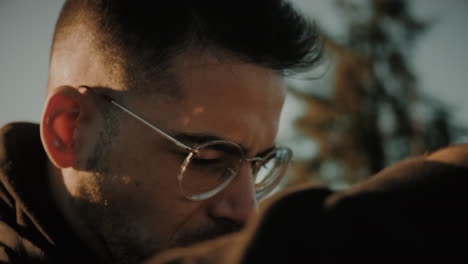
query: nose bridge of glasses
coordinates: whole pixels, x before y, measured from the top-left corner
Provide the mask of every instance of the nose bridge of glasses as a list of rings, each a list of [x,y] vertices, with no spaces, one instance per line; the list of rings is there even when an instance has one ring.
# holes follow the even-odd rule
[[[244,161],[246,161],[250,164],[253,175],[255,175],[259,168],[260,164],[264,161],[264,157],[254,157],[252,158],[244,158]]]

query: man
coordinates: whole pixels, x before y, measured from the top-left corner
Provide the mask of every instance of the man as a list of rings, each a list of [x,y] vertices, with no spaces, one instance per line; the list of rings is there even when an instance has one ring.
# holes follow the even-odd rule
[[[0,263],[139,263],[168,248],[187,245],[241,230],[257,206],[257,199],[267,194],[280,179],[291,156],[290,149],[274,147],[274,141],[285,94],[283,77],[286,72],[309,67],[316,63],[320,54],[316,35],[309,24],[287,3],[282,1],[160,1],[155,3],[102,0],[70,0],[65,3],[57,22],[51,52],[47,98],[40,126],[21,123],[7,125],[2,130],[1,144],[0,225]]]

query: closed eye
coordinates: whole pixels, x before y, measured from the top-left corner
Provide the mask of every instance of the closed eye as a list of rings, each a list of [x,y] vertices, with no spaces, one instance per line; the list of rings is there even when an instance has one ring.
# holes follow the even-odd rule
[[[220,158],[208,159],[198,158],[194,158],[190,160],[192,161],[191,162],[195,163],[196,165],[205,166],[213,165],[218,163],[222,161],[222,159]]]

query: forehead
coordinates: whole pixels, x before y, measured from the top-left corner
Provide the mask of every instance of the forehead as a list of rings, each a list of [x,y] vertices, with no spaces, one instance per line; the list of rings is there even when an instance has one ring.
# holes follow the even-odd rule
[[[174,128],[187,132],[198,133],[210,133],[249,146],[253,146],[255,141],[262,147],[266,147],[273,142],[278,127],[279,117],[284,100],[285,89],[281,75],[273,70],[233,59],[222,58],[207,54],[184,54],[175,58],[172,71],[181,89],[182,99],[178,106],[178,114],[174,119]]]
[[[148,120],[172,135],[208,135],[238,143],[248,150],[252,156],[268,148],[273,144],[277,131],[279,119],[284,100],[285,90],[282,77],[275,71],[258,66],[231,59],[222,59],[208,55],[183,54],[176,57],[170,69],[171,78],[175,81],[181,96],[179,100],[165,99],[161,96],[140,98],[135,105]],[[161,83],[153,83],[157,85]]]
[[[186,54],[176,57],[172,70],[179,84],[181,84],[183,95],[186,99],[199,101],[203,98],[214,97],[227,99],[233,96],[237,99],[245,100],[246,105],[251,102],[261,103],[258,99],[265,99],[262,101],[268,105],[277,100],[281,101],[285,91],[283,84],[283,80],[280,74],[273,70],[234,59],[224,57],[220,57],[209,54]],[[271,102],[265,102],[265,100],[271,100]],[[233,102],[236,100],[227,100]]]

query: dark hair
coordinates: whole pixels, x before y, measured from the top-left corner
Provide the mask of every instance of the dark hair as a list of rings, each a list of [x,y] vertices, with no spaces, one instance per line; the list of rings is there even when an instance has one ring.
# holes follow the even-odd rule
[[[320,57],[321,48],[314,26],[295,10],[290,3],[280,0],[236,0],[232,1],[202,0],[140,1],[136,2],[123,0],[67,0],[63,8],[56,26],[55,42],[62,29],[79,20],[73,19],[80,16],[91,20],[105,37],[108,48],[120,48],[123,54],[132,55],[136,54],[145,61],[160,62],[166,61],[176,53],[188,47],[204,48],[213,46],[229,53],[242,60],[277,70],[302,70],[314,65]]]

